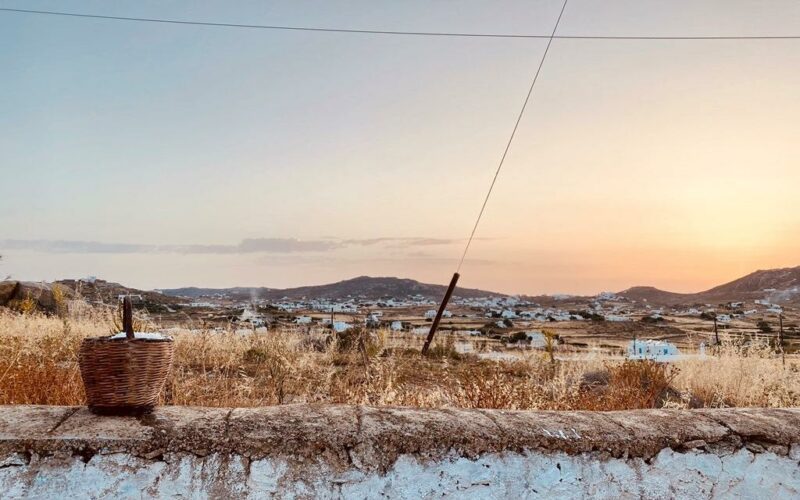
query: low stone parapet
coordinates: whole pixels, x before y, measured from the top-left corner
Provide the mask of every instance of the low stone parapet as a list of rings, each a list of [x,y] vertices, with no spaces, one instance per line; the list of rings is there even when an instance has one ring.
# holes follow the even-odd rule
[[[715,497],[800,498],[800,409],[649,410],[618,412],[543,412],[451,409],[433,410],[322,405],[288,405],[275,407],[238,409],[163,407],[146,417],[98,417],[79,407],[0,406],[0,488],[3,498],[151,497],[214,498],[314,497],[371,498],[477,497],[486,498],[711,498]]]

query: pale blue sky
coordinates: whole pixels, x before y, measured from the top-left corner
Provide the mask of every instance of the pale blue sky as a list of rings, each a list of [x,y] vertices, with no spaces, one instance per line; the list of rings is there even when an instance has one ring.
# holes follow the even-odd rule
[[[545,43],[541,40],[415,38],[247,30],[50,17],[0,12],[0,250],[6,257],[0,272],[32,280],[92,274],[142,287],[255,285],[288,286],[336,280],[361,274],[402,276],[445,283],[454,268]],[[588,292],[646,283],[681,290],[696,289],[762,267],[798,264],[800,218],[796,186],[800,184],[800,41],[716,42],[556,40],[490,206],[464,271],[464,284],[514,292]],[[0,1],[2,7],[222,22],[424,31],[549,33],[562,2],[561,1],[304,2]],[[800,2],[569,0],[560,34],[699,35],[800,34]]]

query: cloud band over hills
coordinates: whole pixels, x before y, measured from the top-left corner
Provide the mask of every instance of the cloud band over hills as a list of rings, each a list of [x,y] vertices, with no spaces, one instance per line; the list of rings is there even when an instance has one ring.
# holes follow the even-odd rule
[[[10,239],[0,240],[0,250],[22,250],[46,253],[113,254],[171,253],[184,254],[237,254],[270,253],[286,254],[297,253],[322,253],[349,247],[380,246],[395,248],[404,248],[454,244],[463,241],[458,239],[413,237],[386,237],[365,239],[340,239],[332,238],[309,240],[302,240],[294,238],[256,238],[244,239],[236,245],[214,244],[164,245],[70,240],[30,240]]]

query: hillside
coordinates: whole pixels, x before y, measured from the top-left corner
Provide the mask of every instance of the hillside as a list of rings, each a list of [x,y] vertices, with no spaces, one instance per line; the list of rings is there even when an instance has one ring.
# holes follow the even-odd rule
[[[176,297],[168,296],[155,291],[146,291],[130,288],[120,284],[99,279],[91,281],[83,280],[65,279],[54,282],[70,289],[75,295],[84,299],[91,303],[98,304],[114,305],[118,304],[120,296],[129,295],[133,297],[134,303],[151,312],[163,312],[168,310],[170,306],[183,304],[186,300]]]
[[[390,277],[374,277],[363,276],[330,284],[281,289],[257,287],[250,288],[242,287],[217,289],[193,287],[161,290],[163,294],[170,296],[194,298],[205,296],[224,296],[237,299],[244,299],[252,297],[269,300],[292,299],[331,299],[360,298],[376,300],[382,298],[403,298],[418,295],[439,300],[446,291],[446,286],[441,285],[421,283],[415,280]],[[498,296],[503,295],[493,292],[475,289],[456,288],[454,295],[463,298]]]
[[[752,295],[784,295],[789,296],[800,294],[800,266],[797,267],[767,270],[760,270],[728,283],[716,287],[699,294],[710,297],[742,297]]]
[[[418,295],[439,301],[447,288],[443,285],[422,283],[415,280],[390,277],[374,277],[362,276],[334,283],[282,289],[262,287],[205,288],[192,287],[145,291],[131,289],[119,284],[98,280],[92,283],[84,281],[68,280],[59,281],[91,302],[114,303],[118,296],[125,294],[141,296],[140,300],[156,309],[202,297],[217,297],[238,300],[258,299],[276,301],[284,299],[325,299],[340,300],[350,298],[373,300],[384,298],[394,298],[401,299]],[[766,299],[776,303],[787,303],[800,304],[800,266],[792,268],[760,270],[738,279],[698,293],[675,293],[648,286],[635,286],[617,294],[629,300],[657,305],[698,304]],[[455,296],[465,298],[488,297],[503,297],[500,293],[477,289],[456,288]],[[557,302],[556,297],[541,296],[533,298],[527,297],[545,305]],[[591,297],[575,297],[576,300],[591,300]]]
[[[701,292],[690,294],[675,293],[644,286],[633,287],[618,294],[627,299],[665,305],[699,303],[715,303],[733,301],[745,301],[759,299],[766,299],[776,303],[800,303],[800,266],[792,268],[785,268],[757,271],[725,284]]]
[[[619,293],[618,295],[632,301],[653,303],[658,304],[674,304],[688,301],[692,301],[693,295],[684,294],[665,291],[654,287],[646,286],[636,286]]]

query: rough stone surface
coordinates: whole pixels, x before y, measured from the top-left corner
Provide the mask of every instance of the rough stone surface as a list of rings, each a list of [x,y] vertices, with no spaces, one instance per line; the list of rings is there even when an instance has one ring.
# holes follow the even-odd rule
[[[36,305],[40,310],[51,313],[56,311],[57,307],[56,300],[53,290],[53,285],[43,283],[16,281],[2,281],[0,284],[0,306],[7,306],[9,307],[18,306],[21,301],[30,298],[36,301]],[[63,286],[59,289],[67,296],[73,296],[72,291]]]
[[[146,417],[98,417],[79,407],[0,406],[0,488],[3,498],[127,497],[246,498],[250,497],[395,498],[469,497],[486,498],[723,498],[795,498],[800,496],[800,409],[660,410],[620,412],[534,412],[444,409],[428,410],[321,405],[291,405],[256,409],[165,407]]]
[[[5,306],[15,295],[20,282],[14,281],[0,281],[0,306]]]

